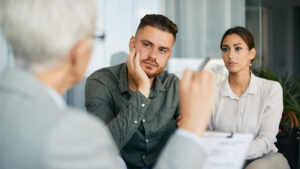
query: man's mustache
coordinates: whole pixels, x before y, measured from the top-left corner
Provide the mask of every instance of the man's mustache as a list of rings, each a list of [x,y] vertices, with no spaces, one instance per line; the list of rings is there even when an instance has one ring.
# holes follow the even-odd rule
[[[154,65],[156,67],[160,66],[159,65],[155,60],[156,59],[145,59],[141,61],[144,63],[146,63],[144,62]]]

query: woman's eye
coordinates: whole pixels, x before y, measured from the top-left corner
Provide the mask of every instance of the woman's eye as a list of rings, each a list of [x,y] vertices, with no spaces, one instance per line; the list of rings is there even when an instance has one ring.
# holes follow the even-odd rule
[[[242,50],[242,48],[240,47],[236,47],[235,50],[238,51]]]
[[[224,52],[226,52],[230,49],[226,48],[222,48],[223,53]]]

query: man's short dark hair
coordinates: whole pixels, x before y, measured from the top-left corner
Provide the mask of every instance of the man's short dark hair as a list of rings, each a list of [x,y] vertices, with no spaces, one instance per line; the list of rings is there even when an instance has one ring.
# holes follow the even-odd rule
[[[142,18],[138,27],[137,31],[145,27],[146,26],[150,26],[158,29],[162,31],[166,31],[172,34],[174,38],[174,42],[176,39],[176,35],[178,31],[177,25],[173,23],[170,19],[165,16],[158,14],[147,14]]]

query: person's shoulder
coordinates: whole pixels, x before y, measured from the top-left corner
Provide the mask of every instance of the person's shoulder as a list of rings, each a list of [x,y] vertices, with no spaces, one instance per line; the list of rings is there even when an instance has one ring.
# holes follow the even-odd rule
[[[53,131],[56,132],[61,133],[62,131],[69,132],[73,131],[73,133],[77,133],[77,134],[81,135],[80,133],[84,132],[93,133],[100,133],[101,135],[101,132],[106,133],[108,132],[106,128],[104,123],[98,118],[97,118],[91,114],[86,112],[87,111],[82,111],[77,109],[71,108],[67,107],[69,108],[62,109],[59,113],[63,114],[62,118],[61,118],[57,121],[56,126],[53,127]]]
[[[282,87],[280,83],[276,81],[262,78],[260,77],[255,76],[259,88],[264,90],[268,89],[269,90],[282,90]]]
[[[265,78],[256,77],[257,85],[257,89],[261,95],[265,97],[266,98],[271,98],[275,96],[276,95],[281,95],[282,97],[283,91],[281,84],[278,82],[273,80],[263,79]]]
[[[122,73],[125,73],[127,68],[125,63],[123,63],[121,64],[112,66],[99,69],[95,71],[89,76],[88,75],[87,81],[95,80],[105,82],[112,80],[116,80],[120,79],[120,76],[122,76]]]
[[[117,154],[117,149],[115,145],[112,137],[108,129],[101,120],[96,118],[90,114],[83,111],[76,110],[71,108],[67,108],[59,112],[65,114],[64,118],[61,118],[55,125],[49,133],[47,140],[47,145],[45,148],[45,159],[52,161],[57,159],[57,156],[62,155],[71,157],[64,162],[71,164],[69,165],[73,166],[74,162],[83,164],[89,166],[88,162],[96,164],[97,159],[105,157],[105,159],[110,161],[106,163],[109,163],[116,160]],[[52,163],[48,164],[48,165],[52,166]],[[56,167],[49,167],[52,168],[58,168]],[[88,158],[88,161],[84,160]],[[62,161],[64,159],[58,159]],[[53,157],[56,157],[54,160]],[[99,166],[103,164],[101,163]]]

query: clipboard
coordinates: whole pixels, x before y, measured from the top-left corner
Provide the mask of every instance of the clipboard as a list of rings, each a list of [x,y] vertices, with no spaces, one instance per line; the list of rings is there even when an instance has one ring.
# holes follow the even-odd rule
[[[205,149],[207,152],[207,159],[204,165],[203,169],[240,169],[242,168],[250,145],[254,137],[250,134],[231,133],[217,132],[204,132],[201,138],[205,144]]]

